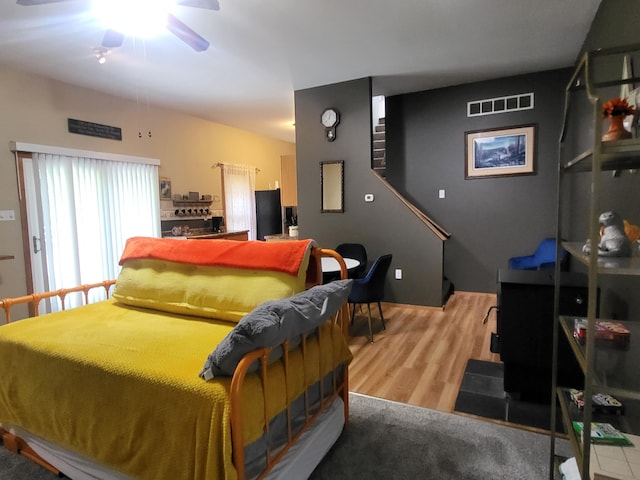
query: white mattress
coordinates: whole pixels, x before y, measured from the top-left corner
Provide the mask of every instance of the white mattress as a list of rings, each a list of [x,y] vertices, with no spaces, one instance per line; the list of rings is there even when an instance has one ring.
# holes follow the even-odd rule
[[[281,462],[277,464],[267,477],[269,480],[290,479],[307,479],[340,435],[344,425],[344,406],[341,398],[337,398],[329,408],[321,414],[318,421],[302,435],[299,441],[286,453]],[[6,430],[22,438],[41,457],[73,480],[129,480],[126,476],[100,465],[77,454],[66,450],[30,434],[18,428],[0,424]]]

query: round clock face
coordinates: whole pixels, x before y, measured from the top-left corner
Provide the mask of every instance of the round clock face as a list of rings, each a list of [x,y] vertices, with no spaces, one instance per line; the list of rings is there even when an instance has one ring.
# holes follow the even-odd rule
[[[321,121],[323,125],[328,128],[333,127],[337,124],[338,119],[338,115],[336,109],[326,109],[323,113],[321,117]]]

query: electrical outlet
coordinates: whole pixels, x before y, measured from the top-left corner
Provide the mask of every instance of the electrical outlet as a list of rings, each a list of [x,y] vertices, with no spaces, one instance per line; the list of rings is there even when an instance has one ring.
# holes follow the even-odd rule
[[[397,268],[396,270],[395,268],[395,279],[399,280],[402,279],[402,269]]]
[[[15,219],[15,211],[13,210],[0,210],[0,221],[14,221]]]

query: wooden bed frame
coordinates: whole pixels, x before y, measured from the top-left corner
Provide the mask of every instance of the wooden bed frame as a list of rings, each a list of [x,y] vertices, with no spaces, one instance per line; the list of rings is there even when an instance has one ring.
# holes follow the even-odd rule
[[[304,392],[305,424],[297,433],[292,434],[291,396],[289,392],[285,392],[287,401],[286,413],[287,423],[287,443],[275,453],[266,450],[266,468],[257,478],[264,478],[298,440],[301,436],[332,403],[338,396],[343,399],[345,426],[348,421],[349,408],[348,399],[348,365],[341,365],[333,370],[331,374],[333,378],[330,392],[324,392],[320,381],[320,407],[312,413],[309,404],[308,392]],[[233,461],[239,480],[245,480],[245,470],[241,395],[244,380],[251,365],[258,359],[260,366],[261,377],[266,405],[269,390],[266,386],[269,380],[267,374],[267,364],[272,348],[261,348],[248,353],[240,362],[233,376],[230,390]],[[70,293],[83,292],[84,305],[89,303],[89,292],[95,288],[104,288],[108,299],[116,280],[109,280],[98,283],[83,285],[72,288],[43,293],[39,293],[1,300],[0,307],[5,311],[5,323],[11,323],[10,313],[13,306],[21,304],[29,304],[34,316],[39,315],[39,305],[42,300],[54,297],[60,298],[63,310],[65,310],[65,299]],[[6,448],[15,453],[21,454],[57,475],[63,473],[42,458],[21,438],[1,428],[0,433]],[[307,281],[306,288],[322,283],[321,256],[334,257],[341,267],[341,279],[347,279],[347,269],[343,258],[334,250],[311,247],[310,270],[314,272],[315,278]],[[338,324],[346,339],[348,339],[349,315],[347,301],[330,321]],[[284,353],[283,360],[285,378],[288,374],[288,341],[281,345]],[[269,434],[269,419],[265,408],[263,420],[266,426],[265,433]],[[302,355],[306,354],[307,336],[303,336],[301,345]],[[311,268],[311,262],[315,262],[315,270]],[[314,335],[320,335],[319,326]]]

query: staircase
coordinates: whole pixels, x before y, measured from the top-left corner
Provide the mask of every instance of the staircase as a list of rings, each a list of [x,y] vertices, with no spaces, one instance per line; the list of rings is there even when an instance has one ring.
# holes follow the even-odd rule
[[[386,148],[385,125],[385,117],[379,119],[377,124],[374,126],[372,153],[373,153],[372,162],[373,170],[385,179],[386,167]]]
[[[444,272],[444,243],[451,235],[427,215],[414,205],[389,183],[386,177],[386,120],[384,116],[379,119],[373,130],[372,141],[372,155],[371,166],[373,170],[377,175],[379,181],[383,183],[407,208],[413,212],[424,225],[430,229],[433,233],[442,243],[439,244],[437,253],[441,258],[438,262],[440,265],[440,274]],[[435,282],[430,282],[429,291],[430,298],[436,298],[440,296],[435,305],[438,303],[444,308],[448,299],[454,292],[454,287],[451,281],[442,274],[442,281],[440,285]],[[435,245],[432,251],[435,256]],[[432,290],[435,288],[436,288],[441,291]],[[380,114],[385,115],[381,111]]]

